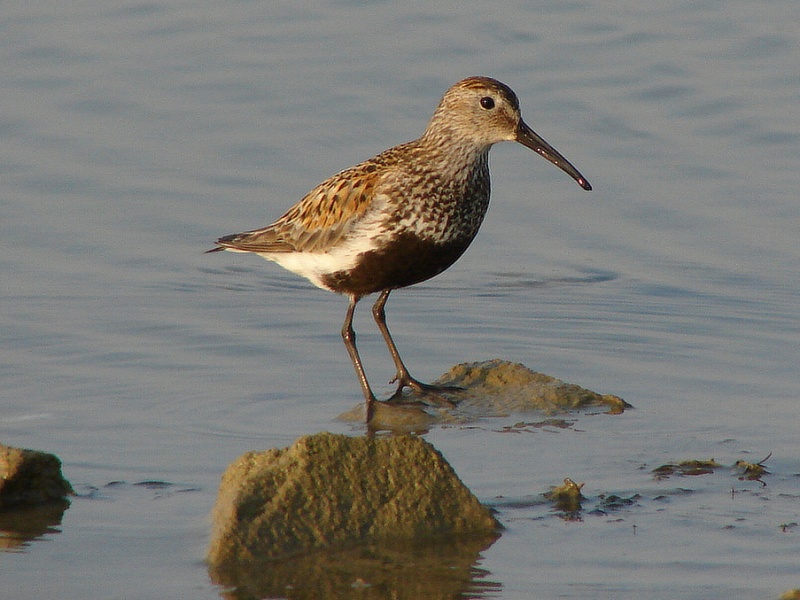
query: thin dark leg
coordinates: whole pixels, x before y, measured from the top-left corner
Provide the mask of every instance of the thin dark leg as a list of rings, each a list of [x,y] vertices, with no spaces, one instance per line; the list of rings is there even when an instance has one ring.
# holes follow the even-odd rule
[[[342,337],[354,367],[362,389],[365,398],[366,414],[366,422],[369,423],[373,415],[376,399],[369,384],[356,346],[356,335],[352,325],[353,318],[356,305],[361,298],[357,296],[350,296],[350,300],[342,330]]]
[[[385,317],[385,306],[391,290],[385,290],[379,296],[372,309],[373,317],[384,339],[397,370],[395,380],[398,386],[393,398],[399,398],[404,387],[408,387],[418,394],[433,393],[447,391],[452,392],[461,390],[461,388],[449,386],[436,386],[423,383],[412,377],[400,356],[386,324]]]

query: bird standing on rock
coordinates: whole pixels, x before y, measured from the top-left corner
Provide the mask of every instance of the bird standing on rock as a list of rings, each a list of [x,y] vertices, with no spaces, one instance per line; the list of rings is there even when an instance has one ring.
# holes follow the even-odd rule
[[[399,400],[405,387],[422,396],[440,389],[414,379],[403,362],[386,325],[384,307],[391,291],[430,279],[447,269],[462,255],[476,235],[486,213],[490,199],[489,150],[496,143],[513,140],[533,150],[571,176],[586,191],[593,189],[579,171],[522,120],[517,96],[507,85],[488,77],[468,77],[447,90],[421,138],[402,144],[337,174],[318,185],[274,223],[264,228],[221,237],[210,252],[223,250],[254,253],[310,280],[314,285],[350,297],[341,334],[356,371],[366,403],[366,422],[371,422],[377,400],[369,384],[356,345],[352,321],[357,302],[366,295],[380,293],[371,311],[396,366],[397,391],[390,400]]]

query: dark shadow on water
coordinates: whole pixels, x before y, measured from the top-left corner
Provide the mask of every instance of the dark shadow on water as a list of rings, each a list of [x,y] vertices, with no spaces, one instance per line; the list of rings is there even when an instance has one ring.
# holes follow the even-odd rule
[[[481,552],[493,544],[498,534],[484,537],[467,538],[446,542],[436,541],[414,544],[387,544],[373,543],[351,548],[316,552],[280,561],[209,567],[212,582],[225,588],[220,596],[228,600],[253,600],[263,598],[311,599],[407,599],[411,600],[477,599],[499,597],[502,585],[489,579],[490,573],[477,567]]]
[[[532,276],[530,272],[496,272],[488,273],[480,287],[470,292],[477,297],[502,297],[517,291],[526,289],[592,285],[609,282],[617,279],[621,276],[615,271],[604,269],[591,269],[581,268],[573,275],[541,277]]]
[[[71,503],[66,500],[25,508],[0,510],[0,551],[18,551],[31,542],[47,534],[60,533],[59,529],[64,513]]]
[[[598,269],[580,268],[576,275],[538,278],[531,278],[530,273],[507,272],[496,272],[491,274],[492,286],[506,289],[517,288],[526,288],[550,286],[579,285],[588,285],[608,282],[619,278],[619,273],[606,269]]]

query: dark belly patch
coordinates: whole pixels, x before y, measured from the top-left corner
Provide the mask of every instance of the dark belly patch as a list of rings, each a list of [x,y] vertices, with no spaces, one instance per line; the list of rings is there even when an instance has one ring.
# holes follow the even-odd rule
[[[465,251],[471,240],[463,240],[442,244],[436,243],[408,234],[402,234],[383,248],[367,252],[361,255],[356,266],[352,270],[334,272],[322,278],[323,283],[333,291],[346,294],[365,295],[383,290],[404,287],[424,281],[441,273],[454,263]]]

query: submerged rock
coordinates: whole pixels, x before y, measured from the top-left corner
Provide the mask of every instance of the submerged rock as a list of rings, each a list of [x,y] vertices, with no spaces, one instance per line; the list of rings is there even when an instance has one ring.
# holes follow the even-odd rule
[[[0,509],[20,508],[52,502],[67,502],[66,497],[74,493],[70,483],[62,476],[61,462],[55,455],[38,451],[0,445]]]
[[[370,438],[321,433],[300,438],[289,448],[246,453],[229,466],[223,476],[213,515],[213,531],[208,557],[212,569],[249,562],[280,559],[315,550],[372,541],[415,541],[495,532],[501,527],[489,510],[480,503],[463,484],[441,454],[423,439],[413,436]]]

